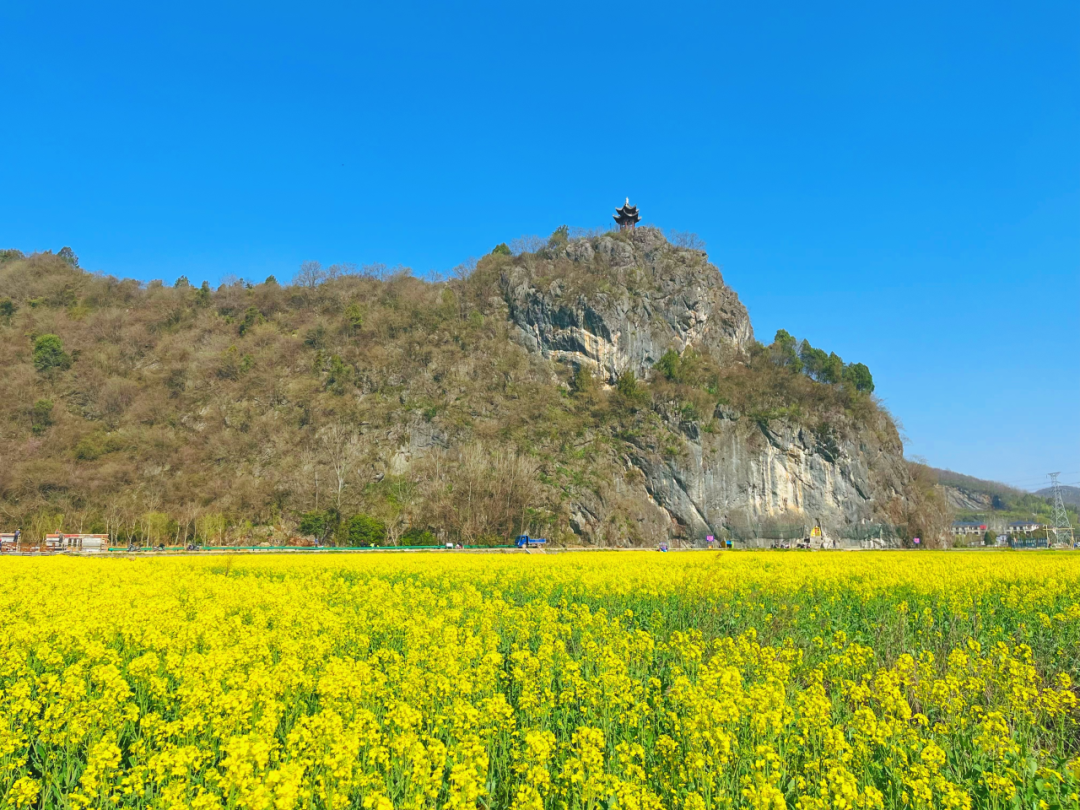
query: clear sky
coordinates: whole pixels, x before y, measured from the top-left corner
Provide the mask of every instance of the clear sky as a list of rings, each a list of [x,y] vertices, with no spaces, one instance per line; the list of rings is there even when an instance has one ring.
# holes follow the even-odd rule
[[[653,225],[698,233],[749,309],[757,336],[767,343],[778,327],[871,368],[883,401],[903,424],[910,454],[962,472],[1037,489],[1050,469],[1080,482],[1080,2],[767,3],[202,3],[57,3],[46,0],[1,0],[0,5],[0,246],[32,251],[71,245],[88,269],[148,280],[290,277],[302,260],[402,263],[419,272],[442,271],[521,234],[549,234],[557,225],[602,226],[627,195]]]

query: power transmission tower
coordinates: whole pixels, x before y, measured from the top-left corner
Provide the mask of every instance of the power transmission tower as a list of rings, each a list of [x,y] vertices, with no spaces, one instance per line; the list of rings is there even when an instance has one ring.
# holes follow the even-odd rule
[[[1065,543],[1070,548],[1073,543],[1073,530],[1065,507],[1060,484],[1058,480],[1059,472],[1048,473],[1051,480],[1053,503],[1052,525],[1048,527],[1048,538],[1051,531],[1057,543]]]

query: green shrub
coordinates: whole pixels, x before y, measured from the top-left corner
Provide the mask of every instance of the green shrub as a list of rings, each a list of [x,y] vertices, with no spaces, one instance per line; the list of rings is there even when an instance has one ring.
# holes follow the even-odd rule
[[[567,225],[562,225],[555,230],[549,238],[547,245],[548,249],[558,249],[566,245],[569,240],[569,229]]]
[[[103,435],[99,433],[94,433],[83,437],[75,447],[74,455],[77,460],[92,461],[104,455],[122,450],[125,444],[119,435]]]
[[[341,526],[340,538],[346,545],[354,547],[384,544],[386,539],[386,527],[382,521],[364,514],[359,514],[354,516]]]
[[[432,546],[437,545],[437,538],[432,532],[414,527],[411,527],[402,534],[401,539],[401,545],[418,546]]]
[[[64,350],[61,339],[56,334],[45,334],[37,337],[34,342],[33,353],[33,361],[36,369],[42,373],[48,373],[55,370],[67,369],[71,364],[71,358]]]
[[[633,371],[627,370],[617,377],[616,389],[626,405],[632,408],[638,408],[647,403],[649,396],[647,389],[639,383]]]
[[[299,524],[300,535],[313,537],[321,543],[325,541],[338,527],[340,520],[337,510],[330,509],[322,511],[310,511],[302,515]]]
[[[355,335],[363,327],[363,314],[359,305],[354,302],[345,309],[346,327],[348,334]]]
[[[245,311],[244,315],[239,327],[239,334],[242,336],[253,327],[259,324],[264,323],[266,319],[258,309],[253,306],[249,306]]]
[[[352,379],[352,371],[340,356],[336,355],[331,355],[326,383],[326,389],[331,392],[338,395],[343,395]]]
[[[36,401],[32,407],[31,412],[31,420],[32,432],[36,435],[40,435],[44,433],[47,428],[53,424],[52,413],[54,405],[52,400],[43,398]]]

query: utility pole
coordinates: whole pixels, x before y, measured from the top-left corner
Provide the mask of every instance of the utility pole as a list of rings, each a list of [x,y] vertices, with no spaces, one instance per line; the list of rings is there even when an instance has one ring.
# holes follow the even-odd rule
[[[1051,531],[1057,543],[1066,543],[1069,548],[1073,545],[1073,530],[1065,507],[1060,484],[1058,480],[1059,472],[1048,473],[1051,480],[1053,503],[1053,509],[1052,526],[1048,527],[1048,537]]]

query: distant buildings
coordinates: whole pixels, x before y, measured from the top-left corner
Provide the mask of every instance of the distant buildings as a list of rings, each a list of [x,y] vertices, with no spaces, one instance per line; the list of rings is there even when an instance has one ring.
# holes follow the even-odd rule
[[[955,521],[952,526],[953,536],[978,535],[983,535],[989,528],[987,524],[973,521]],[[1017,535],[1028,534],[1045,528],[1044,524],[1028,521],[1015,521],[1010,523],[1004,528],[1008,535]],[[1000,523],[995,523],[994,529],[995,533],[1002,531]]]
[[[982,524],[975,522],[964,522],[958,521],[953,523],[952,530],[953,536],[976,535],[981,535],[987,531],[987,524]]]
[[[1028,533],[1045,528],[1044,524],[1040,524],[1032,521],[1015,521],[1008,524],[1007,530],[1011,534],[1024,533]]]

